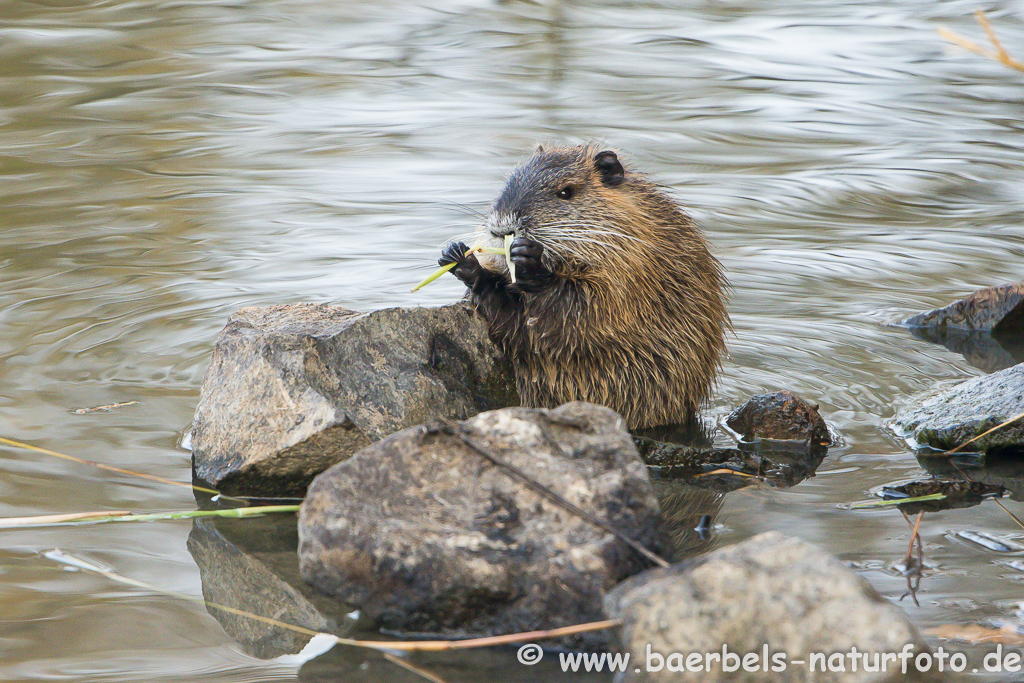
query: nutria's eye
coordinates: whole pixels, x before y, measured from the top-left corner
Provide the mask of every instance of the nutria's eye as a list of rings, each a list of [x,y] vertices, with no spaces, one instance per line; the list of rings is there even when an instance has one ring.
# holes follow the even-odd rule
[[[576,192],[575,186],[571,185],[567,185],[556,192],[558,198],[565,200],[571,199],[575,196]]]

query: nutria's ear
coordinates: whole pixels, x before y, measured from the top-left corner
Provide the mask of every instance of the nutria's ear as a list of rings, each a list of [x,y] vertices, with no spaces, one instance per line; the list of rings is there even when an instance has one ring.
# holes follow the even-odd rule
[[[544,153],[544,149],[542,145],[538,145],[535,154],[540,154]]]
[[[615,153],[607,150],[598,153],[595,157],[595,167],[599,173],[603,184],[614,187],[620,185],[624,180],[624,170]]]

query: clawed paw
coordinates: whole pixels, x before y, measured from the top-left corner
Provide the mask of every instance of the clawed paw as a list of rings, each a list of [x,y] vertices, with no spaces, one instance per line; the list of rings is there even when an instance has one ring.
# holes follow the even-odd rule
[[[450,241],[443,247],[441,256],[438,260],[439,266],[445,266],[454,263],[462,263],[466,258],[465,254],[468,249],[464,243],[460,241]]]
[[[439,265],[444,266],[451,264],[456,264],[450,272],[467,285],[473,287],[481,273],[481,268],[475,254],[466,255],[468,248],[462,241],[454,241],[446,244],[442,249],[442,254],[438,261]]]
[[[515,268],[518,283],[522,289],[534,289],[546,283],[553,275],[543,263],[544,246],[540,243],[523,236],[519,236],[511,243],[510,250],[511,261]]]
[[[536,270],[543,267],[541,263],[541,259],[544,249],[543,245],[538,242],[530,240],[524,237],[517,237],[512,243],[510,250],[511,259],[518,269]]]

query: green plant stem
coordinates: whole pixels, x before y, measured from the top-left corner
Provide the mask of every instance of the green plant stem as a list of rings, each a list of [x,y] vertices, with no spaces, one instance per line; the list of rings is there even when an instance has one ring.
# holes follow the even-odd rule
[[[266,514],[295,512],[299,510],[300,505],[276,505],[210,510],[188,510],[141,514],[109,513],[75,513],[67,515],[46,515],[35,517],[27,517],[0,519],[0,529],[32,526],[36,527],[60,524],[91,524],[115,522],[142,522],[213,517],[230,518],[243,518],[261,516]]]

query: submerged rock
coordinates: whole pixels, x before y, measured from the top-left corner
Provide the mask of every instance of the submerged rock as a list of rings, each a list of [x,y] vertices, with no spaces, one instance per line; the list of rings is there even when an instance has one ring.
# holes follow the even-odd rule
[[[915,398],[911,405],[897,413],[892,425],[898,430],[910,434],[917,444],[944,450],[956,448],[986,431],[1024,412],[1024,363],[1010,368],[963,382],[948,389],[923,394]],[[973,451],[989,451],[993,449],[1024,447],[1024,420],[1019,420],[981,438],[968,447]]]
[[[960,454],[936,456],[934,452],[920,450],[917,454],[918,461],[929,475],[947,478],[962,478],[966,475],[970,480],[997,486],[1006,490],[1013,500],[1024,501],[1024,458],[1014,457],[1012,450],[1006,452],[1006,457],[984,455],[980,459],[973,454],[960,456]]]
[[[396,308],[360,313],[336,306],[304,304],[243,309],[232,315],[217,341],[203,383],[192,429],[194,475],[226,493],[301,494],[312,477],[363,447],[391,433],[436,417],[462,419],[479,412],[518,403],[511,364],[499,357],[487,334],[486,324],[463,303],[436,308]]]
[[[1024,282],[985,288],[976,291],[965,298],[944,307],[913,316],[904,321],[903,325],[914,328],[955,329],[965,331],[983,331],[995,333],[1015,332],[1024,333]]]
[[[620,416],[605,407],[576,402],[554,410],[513,408],[483,413],[461,423],[414,427],[385,438],[318,476],[310,487],[299,517],[299,554],[303,577],[323,591],[356,606],[386,629],[449,635],[488,635],[551,628],[601,619],[601,601],[607,589],[648,565],[637,552],[609,533],[552,502],[466,445],[467,438],[647,548],[654,542],[659,515],[652,484]],[[591,647],[605,644],[607,631],[574,638],[569,644]]]
[[[906,645],[913,654],[929,650],[908,618],[835,557],[804,541],[770,532],[670,568],[650,570],[628,580],[610,592],[605,601],[608,616],[624,620],[620,637],[632,663],[616,681],[870,681],[916,680],[890,661],[888,674],[867,672],[861,660],[854,671],[846,654],[854,647],[872,666],[875,654],[900,653]],[[692,670],[698,660],[705,666],[707,653],[719,653],[709,669]],[[835,659],[825,672],[825,663],[835,653],[841,653],[843,672],[836,672]],[[722,648],[738,657],[729,660],[730,671],[723,671]],[[825,660],[812,672],[812,653],[824,653]],[[743,658],[754,654],[758,662]],[[697,655],[688,665],[688,655]],[[772,668],[783,662],[785,669]]]
[[[762,482],[778,488],[789,488],[812,476],[827,454],[825,447],[808,448],[806,442],[798,442],[794,448],[785,448],[786,442],[765,440],[752,444],[741,443],[739,448],[704,448],[654,441],[640,437],[634,437],[637,448],[653,477],[684,482],[692,486],[725,493]]]
[[[762,481],[780,488],[790,487],[813,475],[827,453],[832,438],[827,425],[815,407],[789,391],[754,396],[731,414],[725,421],[729,428],[741,438],[736,447],[716,447],[706,431],[670,432],[666,434],[655,430],[635,431],[634,438],[638,451],[654,476],[683,481],[692,486],[724,492],[735,490]]]

